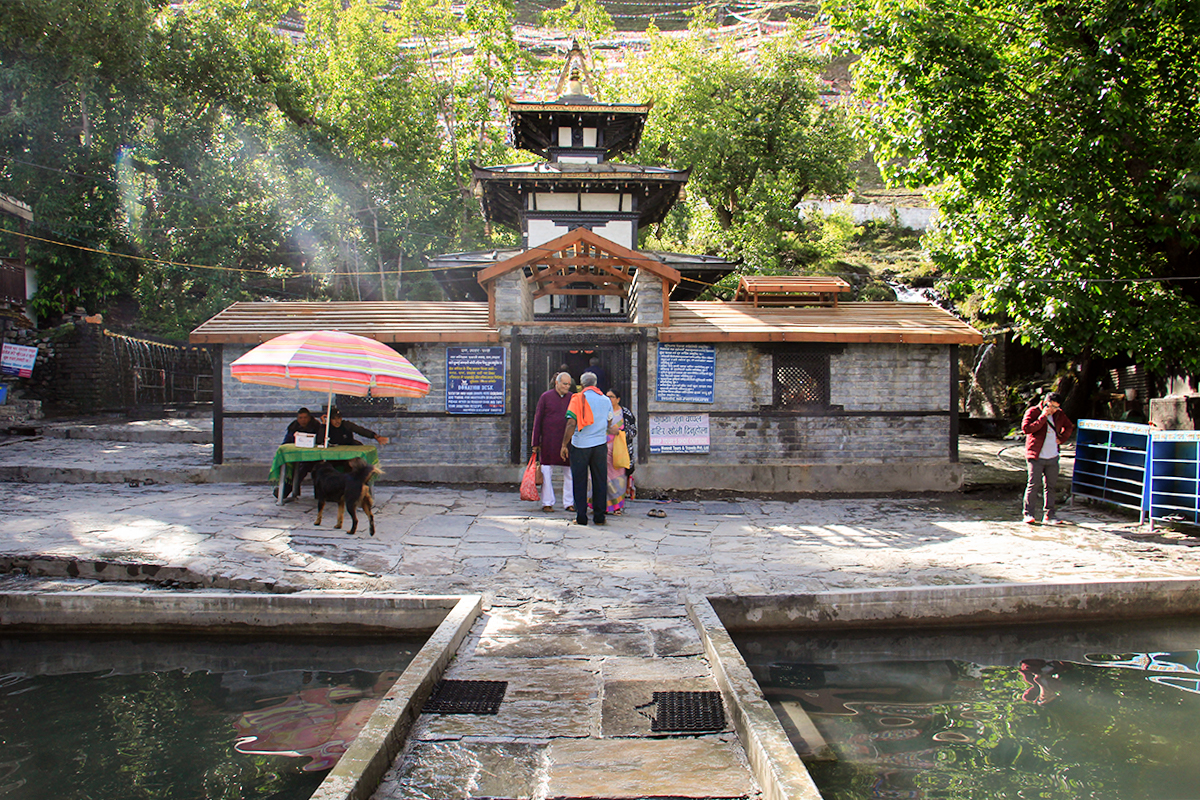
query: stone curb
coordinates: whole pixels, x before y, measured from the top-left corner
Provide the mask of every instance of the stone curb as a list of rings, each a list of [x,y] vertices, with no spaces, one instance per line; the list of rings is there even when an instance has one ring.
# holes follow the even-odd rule
[[[198,484],[214,482],[212,468],[196,468],[180,470],[154,469],[97,470],[68,467],[45,467],[21,465],[17,466],[0,466],[0,482],[54,484],[52,483],[73,484],[93,483],[104,484],[117,484],[135,481],[145,484]]]
[[[41,435],[48,438],[69,440],[109,441],[150,443],[195,444],[212,444],[213,440],[211,431],[186,430],[140,429],[114,426],[72,427],[56,427],[46,426]]]
[[[133,582],[175,586],[186,588],[220,589],[233,591],[286,594],[300,591],[301,587],[294,586],[268,579],[261,579],[244,575],[200,574],[187,567],[130,561],[51,556],[47,555],[23,556],[0,556],[0,575],[22,573],[36,577],[88,579],[103,582]]]

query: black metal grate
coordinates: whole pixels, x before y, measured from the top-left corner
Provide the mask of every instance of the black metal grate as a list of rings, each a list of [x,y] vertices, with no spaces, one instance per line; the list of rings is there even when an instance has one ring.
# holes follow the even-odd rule
[[[454,680],[442,680],[436,687],[422,709],[422,713],[455,714],[497,714],[507,689],[508,681]]]
[[[359,397],[347,395],[338,395],[335,404],[340,412],[344,417],[355,416],[369,416],[382,412],[392,412],[395,408],[395,397],[377,397],[369,396]]]
[[[651,723],[651,730],[655,732],[708,732],[725,730],[725,718],[720,693],[715,691],[662,691],[653,693],[652,704],[656,705],[656,714]]]
[[[828,353],[808,351],[785,351],[775,353],[773,359],[774,406],[782,409],[829,406],[830,398],[830,362]]]

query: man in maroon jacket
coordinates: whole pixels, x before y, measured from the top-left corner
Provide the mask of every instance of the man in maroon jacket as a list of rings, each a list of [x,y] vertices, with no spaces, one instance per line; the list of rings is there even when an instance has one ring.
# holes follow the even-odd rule
[[[1038,405],[1032,407],[1025,412],[1021,428],[1026,437],[1025,449],[1028,468],[1028,479],[1024,497],[1023,522],[1034,525],[1040,517],[1043,524],[1056,525],[1063,523],[1055,517],[1055,496],[1059,467],[1059,447],[1069,440],[1074,430],[1073,425],[1061,408],[1064,398],[1060,393],[1052,392]]]
[[[568,372],[560,372],[555,378],[554,387],[541,395],[536,407],[532,430],[531,444],[540,461],[543,478],[541,497],[544,512],[552,512],[556,499],[553,485],[555,469],[561,474],[563,482],[563,505],[566,510],[574,511],[573,485],[569,461],[560,456],[560,445],[564,437],[567,421],[566,412],[572,396],[573,379]]]

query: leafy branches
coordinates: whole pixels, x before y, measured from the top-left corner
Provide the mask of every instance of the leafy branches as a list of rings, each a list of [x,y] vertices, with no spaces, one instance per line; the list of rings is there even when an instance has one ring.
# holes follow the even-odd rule
[[[870,133],[877,158],[890,180],[909,185],[935,185],[945,224],[925,242],[935,262],[958,277],[971,279],[955,285],[959,294],[978,292],[986,311],[1017,326],[1029,342],[1087,359],[1129,354],[1153,369],[1200,369],[1200,307],[1200,231],[1200,93],[1196,92],[1200,54],[1200,12],[1194,3],[1165,0],[1144,3],[1098,0],[1072,5],[1042,0],[972,3],[948,0],[894,4],[873,0],[852,0],[837,16],[837,25],[850,35],[849,47],[863,54],[856,71],[859,92],[874,104]]]
[[[653,35],[649,54],[631,68],[631,85],[648,89],[656,107],[641,143],[640,158],[690,170],[688,204],[679,212],[688,220],[682,244],[745,259],[752,270],[790,270],[811,259],[804,247],[815,231],[805,225],[795,207],[806,195],[845,194],[853,183],[849,164],[858,154],[848,115],[842,107],[822,105],[817,61],[802,44],[800,30],[762,46],[757,63],[749,63],[732,42],[715,42],[700,19],[685,40]],[[715,224],[702,224],[699,218],[708,214]]]

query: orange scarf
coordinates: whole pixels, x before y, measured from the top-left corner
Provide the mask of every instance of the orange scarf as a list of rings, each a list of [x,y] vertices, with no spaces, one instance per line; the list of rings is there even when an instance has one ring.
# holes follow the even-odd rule
[[[594,416],[590,405],[586,400],[584,396],[585,392],[592,391],[602,394],[598,388],[594,386],[587,386],[580,392],[573,395],[568,406],[567,415],[574,417],[581,428],[593,424],[594,420]]]

